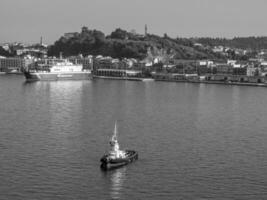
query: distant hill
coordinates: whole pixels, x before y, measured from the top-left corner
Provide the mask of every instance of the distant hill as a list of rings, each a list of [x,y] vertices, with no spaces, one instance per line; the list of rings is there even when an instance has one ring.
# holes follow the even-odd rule
[[[172,39],[165,34],[163,37],[149,34],[145,36],[125,31],[121,29],[117,29],[106,37],[101,31],[95,30],[90,30],[84,26],[80,33],[69,34],[58,39],[54,44],[49,47],[48,52],[48,56],[59,56],[60,52],[62,52],[64,56],[69,56],[81,54],[85,56],[88,55],[97,55],[110,56],[116,58],[132,58],[143,59],[150,55],[151,56],[158,56],[171,57],[179,59],[194,59],[217,58],[221,56],[212,52],[210,49],[199,49],[194,47],[192,41],[188,39]]]
[[[227,55],[213,52],[211,47],[218,46],[227,46],[232,48],[253,49],[267,49],[267,37],[259,37],[237,38],[232,39],[210,38],[171,38],[165,33],[163,37],[151,34],[146,35],[146,36],[123,30],[119,28],[106,37],[103,32],[96,30],[90,30],[86,27],[83,27],[80,33],[70,33],[66,34],[57,40],[54,44],[49,47],[48,52],[48,56],[59,56],[60,52],[62,52],[64,56],[69,56],[81,54],[85,56],[88,55],[97,55],[110,56],[114,58],[133,58],[142,59],[155,56],[161,56],[165,59],[175,58],[176,59],[221,59],[232,58]],[[195,43],[199,43],[203,45],[202,47],[194,45]]]
[[[220,38],[193,38],[190,40],[203,44],[203,45],[214,46],[225,46],[234,48],[249,49],[254,50],[267,49],[267,37],[236,37],[232,39]]]

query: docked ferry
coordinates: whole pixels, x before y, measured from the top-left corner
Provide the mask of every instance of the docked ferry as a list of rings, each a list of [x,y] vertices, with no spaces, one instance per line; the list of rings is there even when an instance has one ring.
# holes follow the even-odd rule
[[[25,77],[27,81],[48,81],[67,80],[80,80],[89,79],[91,76],[91,70],[84,70],[82,65],[77,64],[73,64],[73,63],[66,60],[60,60],[62,61],[53,62],[49,64],[44,65],[40,67],[36,67],[35,69],[29,69],[24,72]]]

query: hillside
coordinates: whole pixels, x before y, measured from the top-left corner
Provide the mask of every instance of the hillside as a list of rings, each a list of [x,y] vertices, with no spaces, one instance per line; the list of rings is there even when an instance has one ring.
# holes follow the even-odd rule
[[[184,59],[203,59],[208,58],[213,59],[218,58],[222,58],[222,56],[214,53],[209,49],[200,49],[195,47],[190,39],[174,39],[167,36],[166,34],[162,37],[155,35],[147,34],[149,35],[144,36],[128,32],[124,30],[117,29],[106,37],[101,31],[95,30],[90,30],[86,27],[83,27],[80,33],[74,33],[67,37],[63,36],[57,40],[54,44],[49,47],[48,54],[50,56],[59,56],[60,52],[62,52],[64,56],[69,56],[81,54],[85,56],[88,55],[97,55],[110,56],[116,58],[132,58],[143,59],[149,56],[162,56],[167,59],[169,58]]]
[[[0,46],[0,56],[9,57],[14,55],[4,49]]]
[[[191,41],[197,42],[202,44],[206,46],[225,46],[233,48],[237,48],[246,49],[256,50],[267,49],[267,37],[236,37],[232,39],[220,38],[191,38]]]

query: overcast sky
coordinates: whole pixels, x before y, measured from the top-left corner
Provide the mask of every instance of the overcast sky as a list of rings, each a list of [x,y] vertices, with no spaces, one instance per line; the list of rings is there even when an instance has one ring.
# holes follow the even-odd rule
[[[51,44],[66,32],[80,32],[81,26],[86,26],[90,29],[96,29],[108,34],[119,27],[129,31],[133,29],[140,33],[144,33],[144,27],[147,23],[149,33],[153,33],[159,35],[166,33],[173,37],[200,37],[204,36],[217,37],[224,37],[231,38],[235,36],[267,36],[267,0],[57,0],[56,0],[0,0],[0,43],[17,41],[28,43],[39,42],[42,35],[44,43]]]

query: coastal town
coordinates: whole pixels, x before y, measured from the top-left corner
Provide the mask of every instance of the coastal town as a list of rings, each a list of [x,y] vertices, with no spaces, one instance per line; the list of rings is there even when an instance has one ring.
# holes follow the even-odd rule
[[[162,47],[157,49],[147,46],[144,58],[140,59],[133,56],[132,59],[130,56],[118,58],[104,55],[92,55],[88,51],[86,55],[82,54],[74,55],[65,55],[61,52],[57,57],[48,55],[49,46],[43,43],[42,36],[39,43],[35,44],[27,45],[20,43],[7,43],[1,44],[0,67],[0,74],[22,74],[26,71],[31,70],[41,70],[46,63],[56,62],[59,60],[67,60],[73,63],[82,65],[84,70],[90,70],[92,78],[105,78],[135,80],[151,80],[166,81],[206,83],[236,84],[243,85],[248,85],[267,86],[267,50],[263,49],[253,50],[249,49],[233,48],[226,46],[209,46],[199,43],[195,43],[191,44],[192,48],[209,51],[222,57],[224,59],[212,58],[184,59],[176,58],[171,50],[168,51]],[[80,34],[78,33],[66,33],[61,37],[66,40],[70,40]],[[122,35],[122,30],[118,29],[115,35],[119,33],[119,38],[129,42],[129,35]],[[144,40],[147,34],[147,26],[145,26],[145,35],[133,33],[137,38]],[[83,27],[81,34],[89,32],[87,28]],[[233,54],[239,59],[233,59]],[[240,58],[246,57],[246,59],[240,59]]]
[[[0,158],[0,200],[177,200],[267,200],[267,107],[265,102],[267,90],[267,38],[266,17],[267,0],[177,0],[156,1],[150,0],[58,0],[52,1],[30,0],[0,0]]]

